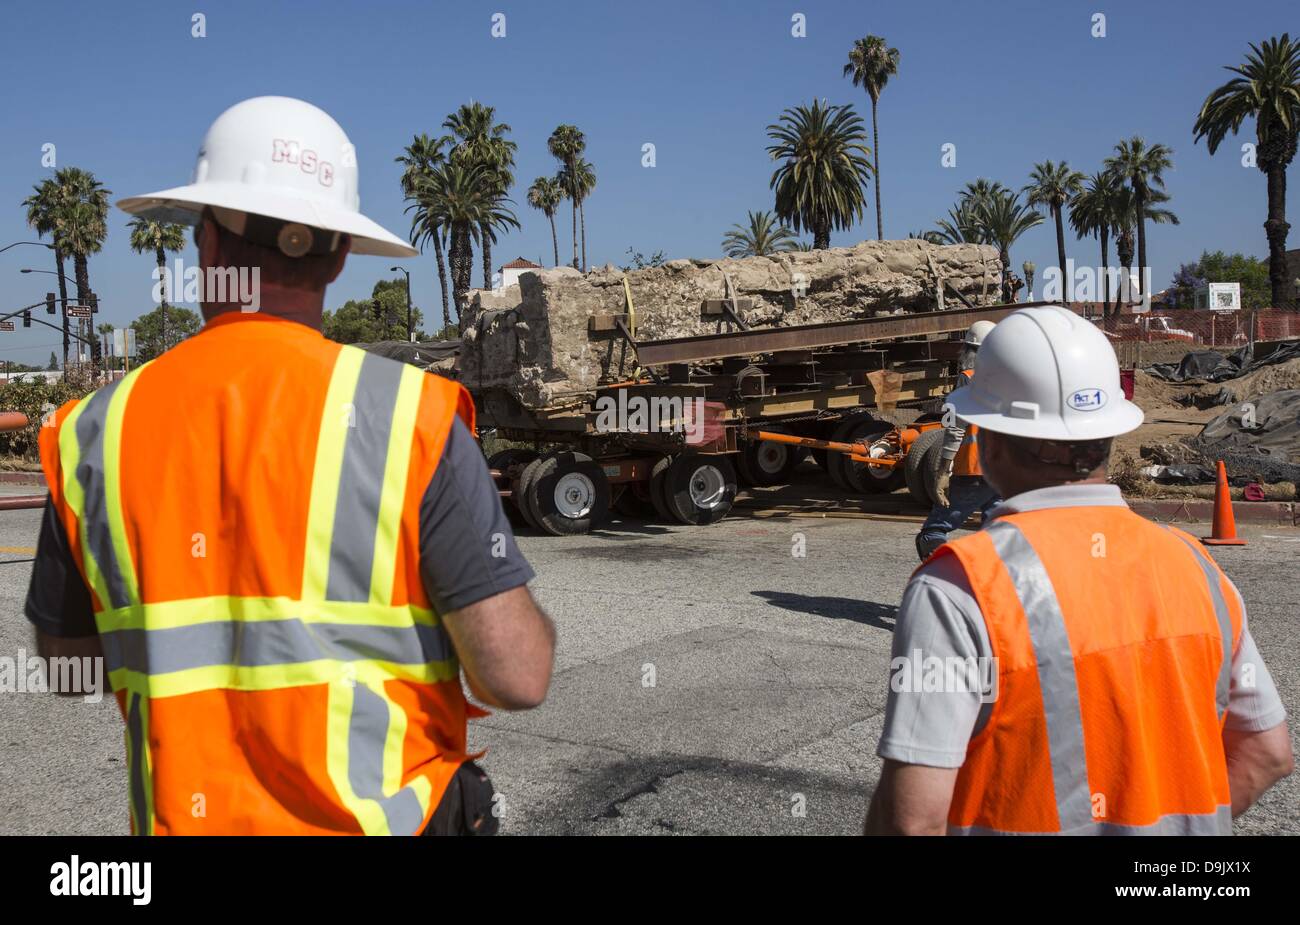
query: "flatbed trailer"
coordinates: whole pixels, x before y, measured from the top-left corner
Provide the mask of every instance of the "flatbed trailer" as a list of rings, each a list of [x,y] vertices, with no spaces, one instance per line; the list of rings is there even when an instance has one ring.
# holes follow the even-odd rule
[[[929,505],[937,472],[941,401],[954,385],[961,342],[941,336],[962,332],[977,320],[997,320],[1033,302],[781,328],[746,329],[686,338],[637,342],[630,314],[590,318],[590,337],[622,337],[637,354],[638,372],[631,380],[600,385],[589,400],[539,411],[525,408],[501,391],[475,395],[481,426],[518,445],[494,454],[488,461],[508,512],[517,521],[554,535],[586,534],[614,509],[624,516],[700,525],[716,522],[729,512],[740,484],[767,486],[786,483],[793,469],[809,452],[839,489],[854,494],[891,492],[905,485],[918,501]]]

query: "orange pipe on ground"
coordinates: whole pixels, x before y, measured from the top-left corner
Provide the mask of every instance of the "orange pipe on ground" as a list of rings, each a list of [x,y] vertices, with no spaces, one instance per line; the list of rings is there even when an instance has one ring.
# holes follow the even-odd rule
[[[19,430],[28,426],[30,422],[28,417],[24,414],[20,412],[0,412],[0,432],[6,432]]]

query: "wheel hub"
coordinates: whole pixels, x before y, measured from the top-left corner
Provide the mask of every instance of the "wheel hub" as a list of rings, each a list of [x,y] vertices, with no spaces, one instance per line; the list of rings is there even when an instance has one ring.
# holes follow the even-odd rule
[[[789,450],[786,445],[770,441],[761,441],[755,455],[755,460],[760,470],[766,474],[775,475],[782,470],[788,458]]]
[[[703,465],[692,474],[688,488],[692,503],[699,509],[712,510],[721,504],[725,495],[726,483],[722,473],[718,468],[710,465]]]
[[[595,488],[590,478],[581,473],[568,473],[557,481],[554,491],[554,500],[557,511],[566,518],[575,519],[583,518],[591,512],[595,497]]]

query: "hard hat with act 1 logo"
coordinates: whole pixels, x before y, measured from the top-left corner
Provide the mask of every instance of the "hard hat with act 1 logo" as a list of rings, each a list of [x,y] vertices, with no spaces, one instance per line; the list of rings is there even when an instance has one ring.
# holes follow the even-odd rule
[[[1143,422],[1143,410],[1122,396],[1117,358],[1110,344],[1094,324],[1074,313],[1060,307],[1040,307],[1018,310],[999,322],[985,339],[978,352],[970,385],[953,393],[949,401],[957,418],[992,432],[1055,441],[1085,441],[1112,437],[1135,429]]]
[[[419,251],[360,213],[356,151],[337,122],[324,111],[304,101],[285,97],[266,96],[246,100],[229,108],[216,119],[203,139],[191,184],[118,201],[124,211],[163,221],[197,225],[206,206],[212,208],[221,224],[262,244],[261,237],[291,256],[332,250],[339,233],[352,236],[352,253],[403,257],[416,255]],[[337,233],[322,242],[320,231]]]

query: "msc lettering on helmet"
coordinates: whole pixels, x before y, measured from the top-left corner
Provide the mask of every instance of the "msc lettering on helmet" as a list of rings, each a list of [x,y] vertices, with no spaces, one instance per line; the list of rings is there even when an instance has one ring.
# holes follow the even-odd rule
[[[317,152],[311,149],[302,149],[298,141],[275,138],[273,142],[272,161],[299,165],[304,174],[317,174],[320,183],[325,186],[331,186],[334,178],[334,169],[331,162],[320,160]]]
[[[1073,392],[1068,399],[1068,403],[1071,408],[1081,411],[1093,411],[1102,408],[1106,403],[1107,397],[1105,392],[1100,389],[1086,389]]]

